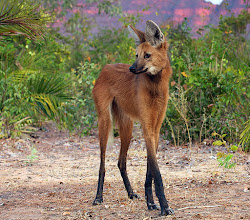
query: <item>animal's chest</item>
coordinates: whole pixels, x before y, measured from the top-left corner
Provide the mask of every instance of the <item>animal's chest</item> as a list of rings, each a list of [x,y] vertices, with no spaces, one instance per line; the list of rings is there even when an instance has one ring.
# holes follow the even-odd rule
[[[167,91],[163,90],[155,89],[147,89],[147,88],[139,92],[137,97],[138,101],[139,102],[141,107],[148,108],[158,108],[160,109],[165,108],[165,107],[167,103]]]

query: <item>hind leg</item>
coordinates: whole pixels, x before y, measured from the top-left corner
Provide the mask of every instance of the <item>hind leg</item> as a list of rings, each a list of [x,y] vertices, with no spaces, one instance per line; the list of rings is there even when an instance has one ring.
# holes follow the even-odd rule
[[[114,111],[119,127],[120,136],[121,142],[121,147],[118,161],[118,165],[124,184],[128,194],[129,199],[138,198],[140,197],[135,193],[134,193],[129,180],[127,173],[126,165],[127,155],[128,150],[130,142],[132,137],[133,121],[128,117],[119,113],[119,115],[117,111]]]
[[[98,125],[99,131],[100,151],[100,160],[99,177],[97,191],[96,197],[93,203],[94,206],[103,202],[103,188],[105,173],[105,156],[107,143],[108,141],[109,133],[112,127],[112,123],[110,111],[110,108],[107,108],[107,109],[101,112],[102,113],[98,115]]]

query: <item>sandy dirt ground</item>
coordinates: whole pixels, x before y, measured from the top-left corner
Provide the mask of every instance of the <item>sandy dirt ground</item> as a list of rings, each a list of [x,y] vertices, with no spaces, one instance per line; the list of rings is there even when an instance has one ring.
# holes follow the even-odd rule
[[[171,216],[160,216],[160,210],[147,210],[144,194],[144,185],[146,169],[146,154],[145,145],[142,138],[133,138],[128,154],[128,173],[135,192],[139,194],[141,198],[132,200],[128,199],[117,165],[117,160],[119,153],[119,139],[115,138],[113,147],[108,147],[106,161],[106,173],[104,189],[104,202],[97,206],[92,206],[96,191],[99,165],[99,152],[98,139],[96,135],[82,138],[71,136],[57,130],[52,126],[48,126],[46,131],[38,131],[38,138],[0,140],[0,219],[80,219],[207,219],[250,219],[250,208],[249,175],[250,171],[249,156],[242,152],[238,152],[234,155],[237,165],[232,169],[226,169],[219,166],[216,157],[216,153],[225,149],[206,145],[193,145],[191,151],[187,146],[177,147],[167,145],[167,141],[161,140],[158,155],[158,160],[165,188],[165,194],[171,207],[176,212]]]

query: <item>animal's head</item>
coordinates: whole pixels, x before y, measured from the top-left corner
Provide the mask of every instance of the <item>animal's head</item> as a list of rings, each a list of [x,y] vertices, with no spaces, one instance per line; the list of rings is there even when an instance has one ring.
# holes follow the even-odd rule
[[[132,26],[128,26],[129,31],[134,39],[137,46],[136,53],[136,60],[133,65],[128,69],[135,74],[146,73],[150,75],[155,75],[161,72],[162,69],[168,65],[168,58],[167,54],[168,44],[162,32],[158,26],[153,21],[149,20],[146,24],[146,28],[145,33],[137,29]]]

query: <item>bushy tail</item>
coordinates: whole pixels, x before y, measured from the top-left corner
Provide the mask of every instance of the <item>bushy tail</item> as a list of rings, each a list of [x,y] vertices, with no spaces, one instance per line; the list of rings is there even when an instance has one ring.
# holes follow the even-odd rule
[[[113,146],[114,142],[113,126],[113,122],[112,107],[112,103],[109,108],[110,116],[111,123],[111,127],[109,131],[108,141],[107,145],[109,146]]]

